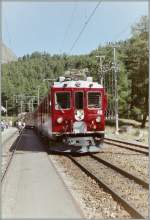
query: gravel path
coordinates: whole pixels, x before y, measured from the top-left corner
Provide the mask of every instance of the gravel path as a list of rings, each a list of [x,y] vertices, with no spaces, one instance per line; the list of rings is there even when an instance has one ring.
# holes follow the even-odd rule
[[[84,173],[75,165],[73,164],[71,160],[64,156],[52,155],[51,154],[51,159],[53,160],[58,168],[59,172],[63,173],[63,177],[67,178],[67,184],[66,182],[67,186],[69,181],[69,189],[70,187],[72,191],[73,189],[73,194],[76,194],[76,197],[79,203],[80,203],[86,218],[90,219],[100,218],[98,219],[107,218],[131,218],[129,214],[114,200],[110,194],[105,192],[102,187],[101,189],[98,184]],[[85,162],[86,161],[86,157],[84,157]]]
[[[117,166],[138,176],[143,179],[143,180],[148,181],[149,177],[149,171],[148,173],[149,167],[148,169],[149,164],[149,160],[148,156],[146,156],[137,152],[137,153],[132,152],[126,149],[121,149],[121,148],[105,144],[105,145],[101,153],[97,154],[98,157],[98,155],[102,158],[107,160]]]
[[[84,166],[90,168],[94,174],[98,175],[103,181],[109,185],[119,193],[122,197],[128,201],[138,209],[143,215],[147,217],[148,215],[148,190],[145,189],[138,184],[136,183],[132,180],[130,180],[122,175],[118,173],[112,169],[98,162],[91,158],[92,157],[86,156],[88,157],[81,157],[76,160],[80,161],[83,165]]]

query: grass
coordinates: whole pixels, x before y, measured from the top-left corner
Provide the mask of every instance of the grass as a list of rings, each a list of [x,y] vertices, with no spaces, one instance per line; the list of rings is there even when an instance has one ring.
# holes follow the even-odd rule
[[[126,119],[120,118],[119,121],[119,125],[122,126],[127,125],[125,126],[130,126],[130,125],[136,128],[140,128],[141,124],[141,122],[131,119]],[[111,120],[107,119],[106,121],[106,125],[108,125],[114,127],[115,125],[115,120]],[[148,128],[148,122],[146,122],[146,128]]]
[[[115,132],[115,121],[111,121],[107,120],[106,122],[106,126],[105,133],[108,137],[112,137],[119,138],[124,140],[133,141],[137,141],[137,140],[141,135],[142,137],[139,143],[148,144],[148,139],[149,131],[148,122],[146,123],[146,127],[144,128],[140,128],[141,123],[137,121],[128,119],[119,119],[119,131],[120,129],[119,135],[116,135]],[[125,126],[127,128],[124,132],[122,128]]]

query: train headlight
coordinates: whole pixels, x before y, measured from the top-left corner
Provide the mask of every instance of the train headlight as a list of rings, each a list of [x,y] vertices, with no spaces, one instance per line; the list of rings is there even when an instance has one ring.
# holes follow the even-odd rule
[[[97,127],[96,126],[95,124],[93,127],[93,128],[95,131]]]
[[[57,118],[57,123],[60,124],[63,122],[63,118],[62,117],[58,117],[60,118]]]
[[[68,122],[69,121],[65,120],[65,124],[68,124]]]
[[[99,123],[101,122],[101,117],[99,115],[96,119],[96,122]]]

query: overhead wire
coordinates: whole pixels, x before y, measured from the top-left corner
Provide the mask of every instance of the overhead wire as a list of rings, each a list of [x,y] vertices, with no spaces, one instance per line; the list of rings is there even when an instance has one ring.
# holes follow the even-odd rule
[[[71,53],[74,48],[76,44],[80,38],[86,27],[90,21],[91,19],[94,15],[97,9],[102,2],[102,1],[103,0],[99,1],[95,8],[94,8],[92,12],[85,22],[77,37],[73,43],[69,51],[69,55]]]
[[[136,20],[135,18],[134,22],[131,23],[130,21],[124,29],[121,30],[123,31],[121,31],[114,37],[112,41],[117,40],[118,40],[118,37],[124,33],[130,28],[131,28],[132,25],[136,22],[139,17],[140,16],[136,17]]]
[[[62,47],[63,47],[65,42],[70,29],[72,25],[75,13],[77,6],[77,1],[75,1],[74,4],[72,12],[70,17],[69,22],[66,28],[64,36],[62,42]],[[62,49],[60,49],[60,54],[62,51]]]

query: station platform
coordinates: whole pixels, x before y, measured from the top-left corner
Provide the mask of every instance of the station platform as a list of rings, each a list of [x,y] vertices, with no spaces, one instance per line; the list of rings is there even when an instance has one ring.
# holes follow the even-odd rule
[[[3,132],[1,132],[1,140],[2,144],[6,141],[17,132],[18,132],[19,135],[18,129],[15,127],[10,127],[6,129],[5,128]]]
[[[83,218],[82,212],[67,189],[62,180],[59,176],[54,167],[49,157],[45,151],[40,140],[34,133],[32,130],[25,130],[22,137],[18,145],[17,150],[14,156],[10,166],[2,184],[2,218],[42,218],[75,218],[73,219]]]

